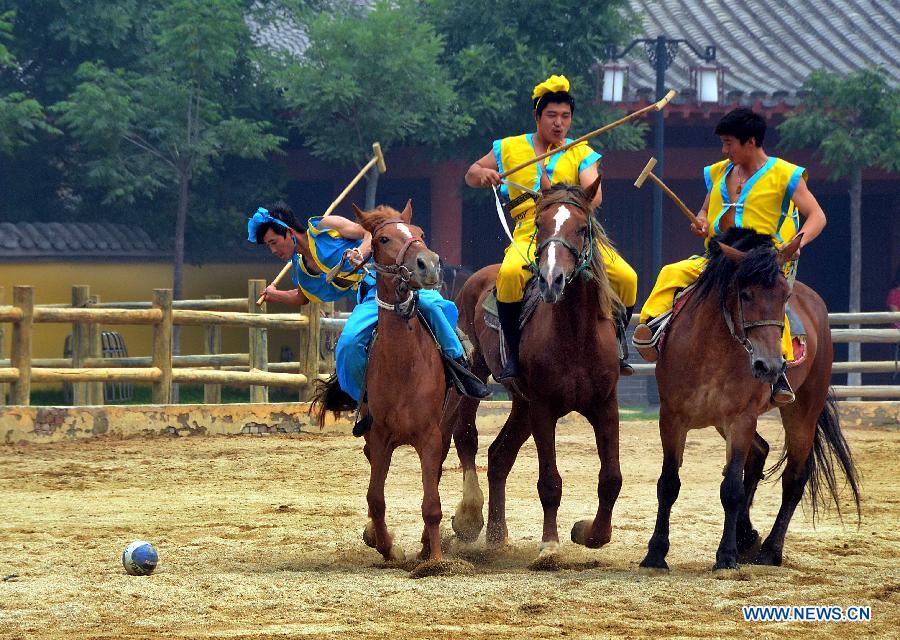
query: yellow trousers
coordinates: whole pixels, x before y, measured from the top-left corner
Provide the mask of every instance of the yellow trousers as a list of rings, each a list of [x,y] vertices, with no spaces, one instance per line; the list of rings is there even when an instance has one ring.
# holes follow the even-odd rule
[[[513,243],[508,246],[497,278],[497,301],[509,303],[523,300],[525,286],[534,274],[525,268],[529,260],[534,261],[536,247],[532,241],[536,231],[533,216],[528,216],[518,222],[513,233]],[[602,253],[605,266],[611,287],[626,308],[635,305],[637,294],[637,275],[633,268],[613,249],[603,247]]]
[[[640,314],[640,322],[644,323],[669,311],[673,306],[676,293],[690,285],[699,277],[708,262],[707,258],[699,255],[685,260],[666,265],[662,268],[653,289],[644,304]],[[782,337],[782,343],[783,353],[789,362],[793,359],[792,341],[788,317],[784,316],[785,325]]]

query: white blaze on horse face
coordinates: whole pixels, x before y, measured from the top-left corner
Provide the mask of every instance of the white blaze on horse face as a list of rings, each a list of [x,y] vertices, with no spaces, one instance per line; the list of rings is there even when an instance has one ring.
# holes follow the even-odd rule
[[[555,227],[553,236],[558,236],[564,224],[571,217],[571,213],[564,205],[559,207],[554,216]],[[553,273],[556,260],[556,243],[551,243],[548,249],[548,273]]]
[[[401,232],[404,236],[404,238],[408,239],[412,237],[411,231],[406,224],[398,223],[396,226]]]

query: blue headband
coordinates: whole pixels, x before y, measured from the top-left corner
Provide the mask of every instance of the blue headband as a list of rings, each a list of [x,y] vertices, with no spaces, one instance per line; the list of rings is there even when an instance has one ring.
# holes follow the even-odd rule
[[[248,219],[248,242],[257,243],[257,234],[259,227],[265,224],[270,223],[289,229],[291,228],[288,224],[272,216],[265,208],[259,207],[255,213]]]

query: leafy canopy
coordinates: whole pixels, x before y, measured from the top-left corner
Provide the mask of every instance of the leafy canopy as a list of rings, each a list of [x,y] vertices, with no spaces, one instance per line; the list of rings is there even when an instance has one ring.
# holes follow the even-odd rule
[[[875,166],[894,172],[900,170],[900,89],[891,85],[883,68],[870,68],[845,76],[819,71],[813,72],[802,86],[808,92],[803,101],[802,109],[789,114],[779,128],[781,146],[788,148],[818,147],[825,164],[832,168],[832,177],[836,179],[862,168]]]

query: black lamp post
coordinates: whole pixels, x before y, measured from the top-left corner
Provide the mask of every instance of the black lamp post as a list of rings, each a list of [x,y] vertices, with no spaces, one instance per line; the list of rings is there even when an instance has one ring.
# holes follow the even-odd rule
[[[684,44],[699,58],[708,63],[714,63],[716,55],[716,46],[706,46],[702,52],[687,40],[666,38],[662,35],[655,38],[636,39],[619,53],[614,44],[607,47],[606,56],[607,60],[617,60],[624,57],[638,44],[644,44],[647,56],[656,73],[656,101],[661,100],[665,94],[665,72],[677,56],[679,44]],[[660,189],[653,189],[654,202],[653,221],[653,251],[652,260],[654,273],[658,273],[662,265],[662,211],[663,195]],[[655,155],[657,162],[654,172],[662,178],[664,159],[664,136],[663,111],[658,111],[655,116]],[[603,100],[618,101],[622,99],[617,91],[608,91],[604,88]],[[610,76],[619,80],[617,90],[621,93],[624,82],[624,74],[619,67],[614,67],[619,76]],[[702,99],[703,80],[698,76],[698,98]],[[711,92],[717,95],[721,90],[721,86],[714,86]]]

